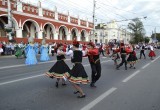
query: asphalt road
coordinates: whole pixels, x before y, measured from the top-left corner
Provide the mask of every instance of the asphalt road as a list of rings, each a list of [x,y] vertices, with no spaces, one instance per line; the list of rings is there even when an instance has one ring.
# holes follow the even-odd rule
[[[156,50],[157,57],[153,61],[148,58],[139,60],[136,65],[136,69],[131,69],[125,70],[124,66],[119,69],[121,70],[116,70],[112,60],[108,58],[101,57],[102,67],[102,75],[100,79],[96,84],[98,88],[90,88],[89,85],[82,85],[83,90],[86,94],[86,98],[82,99],[77,99],[77,95],[73,94],[74,89],[68,81],[66,87],[59,86],[58,90],[55,86],[56,79],[51,79],[45,76],[44,72],[48,71],[55,62],[55,57],[52,58],[52,61],[45,63],[41,62],[36,65],[32,66],[24,66],[24,59],[17,59],[13,57],[9,57],[5,58],[0,56],[0,110],[90,110],[88,109],[95,110],[160,110],[160,86],[159,88],[160,80],[160,58],[160,54],[159,50]],[[91,71],[89,63],[87,58],[83,58],[83,64],[88,75],[91,76]],[[65,62],[71,67],[72,67],[69,56]]]

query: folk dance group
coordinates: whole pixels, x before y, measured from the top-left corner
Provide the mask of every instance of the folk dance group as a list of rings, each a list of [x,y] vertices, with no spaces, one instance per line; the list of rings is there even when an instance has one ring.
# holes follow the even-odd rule
[[[127,70],[127,64],[131,65],[130,66],[129,68],[131,68],[136,69],[135,65],[138,60],[134,46],[134,45],[127,47],[122,43],[121,42],[120,48],[114,48],[113,50],[113,54],[111,56],[114,61],[115,66],[116,64],[116,68],[118,71],[120,67],[124,64],[125,66],[125,70]],[[153,57],[157,56],[156,55],[154,51],[154,48],[151,44],[150,46],[150,51],[148,56],[152,59],[150,60],[153,60]],[[140,53],[140,58],[139,58],[140,60],[143,54],[144,58],[145,60],[146,58],[146,56],[144,50],[145,52],[145,46],[143,46],[145,45],[141,46]],[[121,63],[119,64],[117,64],[117,59],[118,61],[121,57]],[[128,55],[128,59],[127,57]]]
[[[64,52],[63,51],[63,45],[61,44],[58,45],[57,54],[57,61],[53,66],[47,73],[46,71],[46,75],[51,78],[56,78],[57,80],[55,85],[58,89],[59,85],[60,78],[62,81],[62,86],[64,86],[66,85],[65,81],[67,78],[72,85],[73,85],[74,89],[75,89],[74,94],[81,94],[77,97],[80,98],[85,98],[85,96],[86,96],[84,92],[80,86],[80,84],[87,84],[90,82],[87,74],[82,64],[83,54],[84,53],[80,50],[79,49],[79,43],[78,41],[74,41],[73,44],[73,56],[71,57],[71,61],[74,65],[72,69],[70,71],[70,69],[67,64],[66,64],[64,60],[65,58],[66,53]],[[90,84],[91,87],[96,87],[95,84],[100,77],[101,75],[101,66],[99,56],[99,51],[91,41],[88,45],[88,50],[86,50],[86,52],[87,56],[88,56],[92,71],[92,80]]]
[[[55,64],[50,68],[48,72],[44,73],[50,78],[56,78],[57,81],[56,81],[55,85],[58,89],[60,80],[62,80],[62,86],[66,86],[66,82],[67,78],[70,83],[71,83],[74,88],[75,89],[74,94],[79,94],[77,98],[85,98],[86,96],[84,92],[80,86],[82,84],[86,84],[90,83],[90,87],[96,88],[95,84],[99,79],[101,75],[101,65],[100,60],[99,49],[93,44],[95,43],[89,42],[87,45],[87,49],[83,49],[86,51],[79,50],[79,42],[74,40],[73,42],[73,46],[71,50],[72,51],[64,52],[64,49],[63,44],[58,44],[57,47],[56,51],[57,55],[57,60]],[[119,49],[113,49],[113,52],[111,56],[113,58],[117,71],[124,64],[125,64],[125,68],[127,71],[127,64],[130,64],[130,68],[134,68],[135,70],[135,65],[138,59],[137,60],[136,53],[134,47],[127,47],[127,49],[123,43],[122,42]],[[33,44],[33,39],[31,36],[29,39],[29,43],[25,49],[26,55],[26,62],[25,60],[26,65],[30,65],[37,64],[37,61],[35,48]],[[45,41],[46,40],[42,40],[42,45],[40,49],[41,57],[40,56],[40,61],[47,61],[50,59],[48,53],[48,48]],[[91,83],[86,72],[82,64],[82,60],[84,56],[88,56],[88,57],[92,72],[91,77]],[[74,64],[72,69],[71,70],[65,62],[65,55],[70,55],[71,57],[71,62]],[[150,50],[149,57],[153,58],[155,55],[153,47],[151,47]],[[144,52],[144,47],[142,47],[140,55],[140,59],[141,57],[141,56]],[[106,53],[110,55],[109,49],[110,48],[106,47]],[[117,64],[117,60],[121,58],[122,59],[120,64]],[[129,55],[127,59],[127,57],[128,53]]]

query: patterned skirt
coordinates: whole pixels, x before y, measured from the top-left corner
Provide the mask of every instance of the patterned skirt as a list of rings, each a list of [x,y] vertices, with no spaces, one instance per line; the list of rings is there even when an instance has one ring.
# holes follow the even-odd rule
[[[155,52],[151,50],[149,54],[149,57],[156,57],[156,56]]]
[[[52,77],[57,78],[63,78],[63,77],[65,73],[69,73],[70,72],[70,68],[68,66],[64,61],[65,60],[59,60],[61,61],[57,61],[53,66],[47,73],[46,71],[46,75],[51,78],[54,78]]]
[[[68,78],[69,81],[76,84],[85,84],[89,83],[89,79],[87,74],[82,64],[80,63],[76,63],[73,67],[71,71],[70,72],[65,74],[65,77]]]
[[[132,54],[130,54],[127,60],[128,63],[131,64],[135,64],[138,60],[136,56]]]

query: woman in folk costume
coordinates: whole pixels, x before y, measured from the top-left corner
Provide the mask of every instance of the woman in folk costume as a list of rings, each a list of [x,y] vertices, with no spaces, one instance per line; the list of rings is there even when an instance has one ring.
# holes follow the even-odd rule
[[[120,57],[119,54],[120,50],[117,46],[116,44],[113,49],[112,47],[112,50],[113,52],[111,56],[113,61],[114,61],[114,65],[118,66],[117,65],[117,60],[121,58]]]
[[[154,51],[154,48],[151,44],[150,46],[150,51],[148,56],[151,58],[152,61],[154,56],[155,58],[156,56],[156,55]]]
[[[65,61],[65,52],[61,51],[63,50],[63,44],[58,44],[57,47],[58,48],[57,51],[57,61],[52,67],[46,74],[48,77],[53,78],[57,78],[57,80],[55,85],[58,89],[59,84],[59,80],[62,79],[62,86],[63,86],[67,85],[65,84],[65,80],[63,78],[65,77],[63,77],[65,73],[66,73],[70,72],[70,68],[68,66],[65,62],[64,59]]]
[[[106,54],[108,57],[110,54],[110,46],[108,45],[105,46]]]
[[[42,46],[40,48],[41,57],[40,55],[40,61],[49,61],[50,60],[48,52],[48,45],[46,44],[46,40],[44,38],[42,41]]]
[[[129,56],[127,60],[128,64],[130,64],[130,67],[128,68],[132,68],[133,66],[134,70],[135,68],[136,70],[135,65],[138,60],[136,56],[136,54],[134,46],[132,46],[132,50],[129,54]]]
[[[37,60],[34,46],[34,38],[33,37],[29,37],[28,42],[29,43],[25,49],[26,57],[25,64],[28,65],[33,65],[38,63]]]
[[[70,82],[71,82],[73,86],[76,90],[74,93],[75,94],[80,93],[80,96],[76,97],[79,98],[83,98],[85,97],[85,93],[83,91],[80,86],[80,84],[87,84],[89,81],[88,76],[82,64],[82,58],[83,56],[82,51],[79,50],[79,42],[75,41],[73,43],[73,51],[74,49],[73,53],[73,57],[71,58],[71,62],[75,64],[74,65],[71,71],[70,72],[70,73],[65,74],[65,78],[66,76]]]

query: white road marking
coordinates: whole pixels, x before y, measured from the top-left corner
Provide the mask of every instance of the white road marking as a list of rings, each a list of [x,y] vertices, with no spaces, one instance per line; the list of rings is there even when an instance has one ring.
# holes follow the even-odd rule
[[[140,70],[138,70],[131,75],[122,81],[123,82],[127,82],[128,81],[140,72]]]
[[[5,82],[1,83],[0,82],[0,86],[12,83],[21,81],[35,78],[40,77],[46,75],[44,74],[39,74],[41,75],[37,75],[29,77],[19,79]],[[106,60],[108,61],[103,61],[100,63],[105,63],[110,61],[112,60]],[[85,67],[90,66],[90,64],[84,64],[86,65],[82,65]]]
[[[80,109],[82,110],[89,110],[94,107],[94,106],[100,102],[105,98],[115,91],[117,88],[112,88],[110,89],[104,93],[94,100],[84,107]]]
[[[157,57],[157,58],[150,62],[152,62],[152,63],[156,61],[156,60],[160,58],[160,56]]]
[[[24,78],[19,79],[6,82],[0,83],[0,86],[12,83],[21,81],[34,78],[40,77],[45,75],[44,74],[40,74],[40,75],[33,76]]]
[[[152,63],[149,63],[145,65],[141,68],[144,69],[150,65]]]
[[[28,66],[24,64],[20,64],[22,65],[16,65],[8,66],[0,67],[0,69],[4,69],[17,67]],[[43,64],[55,62],[58,60],[52,60],[54,61],[41,62],[37,63],[39,64]],[[71,59],[67,59],[64,61],[69,61]]]

